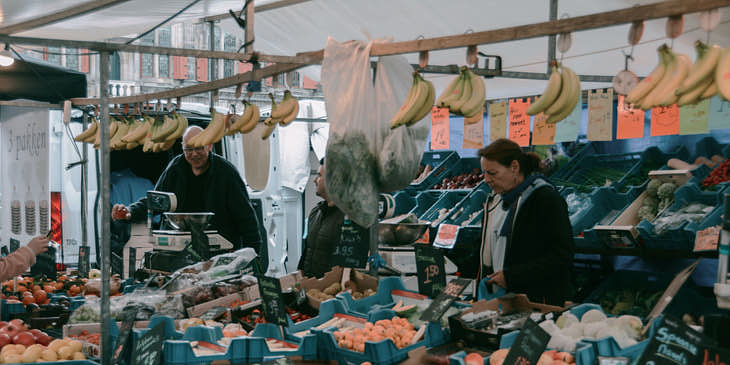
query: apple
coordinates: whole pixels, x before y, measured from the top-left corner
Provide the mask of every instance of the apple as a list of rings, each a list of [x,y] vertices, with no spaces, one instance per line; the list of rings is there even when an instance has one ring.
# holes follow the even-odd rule
[[[10,337],[7,333],[0,333],[0,348],[1,348],[8,344],[12,343],[12,341]]]
[[[9,324],[12,325],[13,325],[17,328],[24,331],[28,329],[22,319],[16,319],[18,318],[10,320]]]
[[[9,325],[5,327],[1,329],[0,328],[0,333],[6,333],[10,338],[14,338],[20,331],[18,328],[11,324],[7,324]]]
[[[35,340],[36,342],[37,343],[44,346],[48,346],[53,339],[53,338],[45,333],[41,332],[41,334],[37,335]]]
[[[15,344],[19,344],[23,345],[27,347],[32,345],[35,344],[35,339],[33,335],[29,332],[24,331],[19,333],[13,337],[13,343]]]
[[[31,329],[27,331],[32,334],[35,337],[37,337],[41,335],[41,334],[45,334],[45,333],[38,329]]]
[[[0,328],[3,328],[7,326],[8,324],[8,322],[4,321],[0,321]]]

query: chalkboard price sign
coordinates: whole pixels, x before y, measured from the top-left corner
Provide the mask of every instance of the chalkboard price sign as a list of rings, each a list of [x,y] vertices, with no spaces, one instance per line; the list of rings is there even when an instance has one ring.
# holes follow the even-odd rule
[[[133,307],[125,310],[122,314],[123,321],[120,330],[119,336],[114,347],[113,360],[113,364],[129,364],[129,360],[131,355],[132,329],[137,313],[137,307]]]
[[[662,364],[666,363],[683,365],[702,364],[706,348],[716,345],[714,340],[696,331],[684,324],[681,320],[665,315],[661,322],[657,327],[638,363],[639,364]]]
[[[288,317],[282,300],[280,280],[276,278],[267,277],[262,275],[258,277],[258,284],[263,306],[266,322],[284,326],[288,326]]]
[[[137,340],[134,349],[131,360],[131,365],[159,365],[163,356],[163,344],[165,340],[164,333],[164,323],[160,323],[148,331]]]
[[[430,297],[434,297],[442,291],[446,284],[446,279],[444,257],[440,254],[438,250],[429,245],[419,244],[414,245],[415,252],[419,293]]]
[[[341,228],[340,239],[335,248],[331,261],[331,266],[338,266],[356,268],[365,268],[369,252],[369,230],[352,223],[346,216],[345,221]]]
[[[536,323],[528,318],[525,323],[506,356],[504,362],[505,365],[535,365],[546,348],[551,336]]]
[[[458,298],[461,293],[470,283],[470,279],[462,278],[457,278],[446,285],[444,289],[431,303],[428,308],[424,311],[420,317],[421,320],[429,322],[438,322],[454,301]]]
[[[20,241],[16,239],[11,238],[10,241],[10,253],[11,253],[17,250],[20,246]]]

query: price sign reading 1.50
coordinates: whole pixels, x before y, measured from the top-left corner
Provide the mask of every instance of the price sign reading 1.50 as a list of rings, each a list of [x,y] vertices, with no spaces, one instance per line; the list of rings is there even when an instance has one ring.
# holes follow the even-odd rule
[[[432,283],[432,279],[439,275],[439,267],[436,265],[428,265],[424,270],[426,275],[426,279],[423,284],[428,284]]]
[[[436,249],[429,245],[422,244],[418,244],[414,246],[416,258],[416,266],[418,278],[418,283],[419,293],[427,296],[434,297],[439,294],[446,284],[446,277],[444,267],[444,259],[442,254]]]

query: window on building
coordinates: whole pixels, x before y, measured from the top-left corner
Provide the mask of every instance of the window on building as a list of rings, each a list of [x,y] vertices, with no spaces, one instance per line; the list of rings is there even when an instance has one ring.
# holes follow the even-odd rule
[[[72,70],[79,70],[79,50],[75,48],[66,48],[64,54],[65,52],[65,60],[66,62],[65,67]]]
[[[118,52],[114,52],[111,56],[111,60],[110,62],[111,66],[111,70],[109,78],[112,80],[121,80],[121,63],[120,56]]]
[[[224,39],[224,51],[231,52],[236,52],[236,38],[233,34],[226,33]],[[224,60],[224,77],[230,77],[234,75],[235,71],[235,63],[238,61],[232,60]]]
[[[170,78],[170,57],[167,55],[158,55],[158,77],[163,78]],[[166,26],[168,27],[163,27],[157,30],[158,46],[163,47],[171,47],[171,30],[170,26]]]
[[[292,88],[299,88],[300,86],[300,77],[299,72],[290,72],[289,75],[289,87]]]
[[[154,55],[150,54],[142,53],[140,56],[140,73],[142,77],[154,77]],[[140,44],[142,45],[153,46],[155,35],[153,31],[140,39]]]
[[[188,57],[187,68],[187,79],[190,80],[196,80],[196,72],[197,66],[195,57]]]
[[[47,50],[48,54],[47,61],[54,64],[61,65],[61,49],[58,47],[48,47]]]

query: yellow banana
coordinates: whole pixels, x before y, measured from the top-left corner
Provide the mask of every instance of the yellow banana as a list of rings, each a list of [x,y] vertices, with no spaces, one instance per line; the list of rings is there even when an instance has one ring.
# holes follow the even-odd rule
[[[415,114],[413,118],[405,124],[408,126],[410,126],[420,121],[430,113],[433,107],[435,99],[435,89],[432,82],[427,80],[422,79],[421,83],[427,88],[428,94],[425,101]]]
[[[126,143],[126,148],[127,150],[131,150],[139,146],[140,145],[139,143],[135,141],[135,142]]]
[[[407,109],[405,110],[399,125],[402,125],[412,121],[421,108],[427,101],[429,90],[428,84],[423,80],[419,74],[416,74],[416,88],[415,93],[413,97],[413,101]]]
[[[682,106],[690,104],[694,104],[701,100],[700,98],[704,91],[709,87],[713,80],[711,77],[705,79],[688,92],[685,93],[680,96],[677,102],[677,106]]]
[[[462,114],[467,118],[471,118],[481,112],[486,98],[486,90],[482,78],[467,69],[467,76],[471,77],[472,93],[471,97],[462,105],[461,110]]]
[[[249,104],[248,108],[252,108],[251,116],[241,128],[240,131],[241,133],[246,134],[250,132],[255,128],[258,123],[260,119],[260,112],[258,106],[254,104]]]
[[[626,103],[636,104],[648,94],[657,84],[662,78],[666,72],[668,59],[666,52],[668,48],[665,43],[658,49],[660,62],[647,77],[640,81],[626,97]]]
[[[677,56],[672,50],[667,47],[667,49],[665,53],[667,57],[666,71],[662,77],[651,91],[645,96],[640,105],[642,109],[647,110],[652,108],[658,105],[666,90],[666,86],[670,83],[679,70],[680,66]]]
[[[571,100],[573,93],[572,87],[573,85],[572,72],[573,71],[563,65],[561,68],[561,90],[558,96],[553,103],[544,110],[545,114],[550,115],[555,115],[564,109]]]
[[[220,114],[211,109],[211,119],[207,127],[201,132],[195,136],[190,139],[187,144],[192,147],[200,147],[208,144],[204,143],[213,138],[212,132],[218,119],[215,117]]]
[[[283,98],[281,102],[277,105],[275,109],[272,108],[272,111],[270,115],[273,120],[280,121],[291,114],[295,107],[298,107],[298,100],[292,96],[290,90],[285,90]]]
[[[299,102],[297,99],[293,99],[296,100],[295,106],[289,115],[285,116],[279,123],[283,126],[287,126],[288,125],[294,120],[295,120],[298,115],[299,111]]]
[[[232,118],[232,122],[227,131],[226,130],[226,135],[229,136],[239,132],[241,127],[244,125],[247,120],[246,118],[247,114],[251,114],[251,110],[244,110],[244,113],[241,115],[234,115]],[[248,109],[250,108],[245,108]]]
[[[452,102],[449,107],[450,111],[455,114],[460,115],[462,114],[461,109],[465,102],[471,98],[472,94],[472,79],[469,74],[470,72],[467,68],[463,68],[464,82],[464,86],[458,98]]]
[[[177,120],[177,129],[167,137],[166,141],[174,141],[182,137],[189,124],[187,119],[182,115],[176,112],[173,117]]]
[[[143,146],[143,152],[152,152],[152,149],[155,143],[151,141],[152,140],[148,137],[146,137]]]
[[[206,129],[198,135],[200,136],[195,143],[195,147],[206,146],[217,142],[221,140],[224,134],[225,130],[225,115],[214,111],[212,111],[212,118],[210,123]]]
[[[391,119],[390,124],[390,128],[393,129],[407,122],[404,118],[405,115],[411,108],[412,110],[419,83],[418,73],[414,71],[413,73],[411,86],[404,102],[399,109],[395,116]]]
[[[109,132],[110,148],[111,146],[111,141],[114,137],[117,131],[119,126],[119,122],[112,118],[109,127]],[[100,130],[102,129],[97,129],[97,138],[95,139],[94,146],[96,149],[100,148],[100,141],[101,143],[100,134]]]
[[[436,101],[436,105],[440,107],[449,107],[450,104],[460,96],[463,89],[465,79],[462,71],[458,76],[457,76]]]
[[[245,108],[242,114],[236,121],[236,122],[231,125],[230,130],[236,130],[232,133],[240,132],[241,128],[249,121],[253,114],[253,109],[250,103],[244,100],[243,104]]]
[[[168,136],[176,130],[178,126],[178,122],[177,120],[166,115],[165,114],[162,118],[163,123],[157,130],[155,135],[152,135],[153,142],[161,142],[165,141]]]
[[[87,129],[82,132],[75,137],[74,136],[74,141],[78,141],[81,142],[85,140],[96,133],[96,129],[98,128],[98,123],[95,118],[92,117],[92,121],[91,123],[87,128]]]
[[[676,71],[672,78],[664,87],[661,98],[659,100],[659,105],[664,106],[668,106],[677,103],[678,97],[675,93],[677,88],[686,78],[691,68],[692,64],[688,56],[681,54],[677,54],[677,61],[678,65]]]
[[[168,140],[164,142],[161,142],[160,145],[159,150],[162,151],[166,151],[170,149],[174,144],[177,141],[175,140]]]
[[[562,83],[562,79],[561,75],[558,71],[557,62],[552,62],[552,71],[546,87],[542,95],[530,105],[526,112],[529,115],[536,115],[543,111],[555,101],[560,93]]]
[[[262,137],[261,135],[262,140],[266,140],[273,132],[278,124],[279,123],[267,123],[269,124],[265,124],[265,127],[262,132]]]
[[[703,91],[700,97],[700,101],[711,97],[717,94],[718,92],[717,83],[714,79],[714,76],[709,86]]]
[[[125,121],[120,121],[116,132],[115,133],[114,137],[111,138],[110,143],[110,148],[115,150],[120,148],[122,144],[121,137],[125,135],[128,131],[130,127],[129,123]],[[123,144],[126,146],[126,143]]]
[[[726,100],[730,100],[730,47],[724,49],[716,67],[715,74],[715,83],[720,95]]]
[[[568,68],[563,67],[563,72],[568,72],[570,77],[569,80],[569,90],[570,94],[568,98],[569,102],[565,105],[564,109],[562,109],[555,114],[549,116],[545,123],[555,123],[559,122],[564,119],[571,114],[580,99],[581,90],[579,77],[572,70]]]
[[[138,127],[134,129],[129,131],[126,135],[122,137],[122,141],[127,143],[136,142],[141,140],[146,137],[151,123],[150,123],[148,119],[144,119],[139,125]]]
[[[708,46],[700,41],[697,41],[695,45],[697,52],[697,61],[695,62],[686,78],[675,92],[677,96],[690,92],[697,86],[703,83],[705,79],[710,78],[715,69],[721,54],[722,49],[718,45]]]

